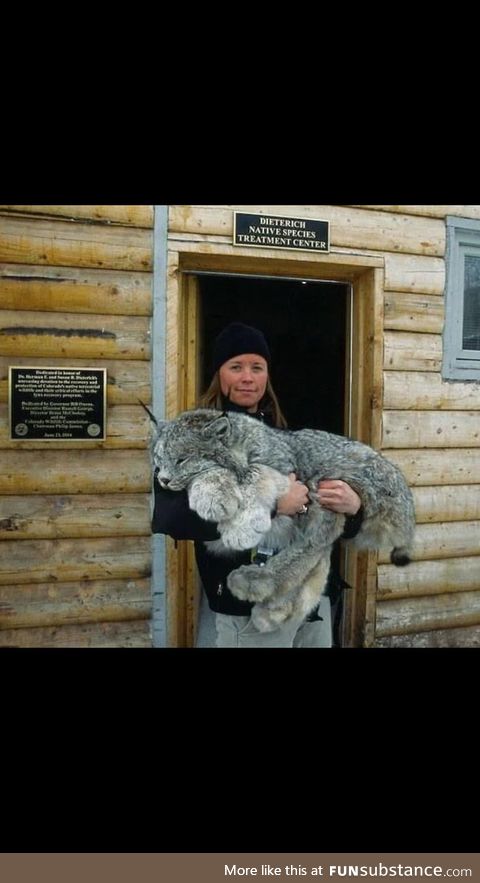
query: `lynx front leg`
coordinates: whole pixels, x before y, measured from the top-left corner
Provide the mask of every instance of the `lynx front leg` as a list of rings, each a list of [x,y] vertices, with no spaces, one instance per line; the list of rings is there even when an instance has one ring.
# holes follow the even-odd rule
[[[285,493],[289,485],[288,478],[270,467],[259,464],[255,464],[250,470],[247,478],[240,486],[242,497],[241,506],[232,519],[225,519],[224,524],[218,524],[224,545],[228,548],[242,550],[254,548],[272,527],[271,512],[278,497]]]
[[[235,515],[242,503],[242,495],[239,484],[232,473],[224,469],[213,469],[196,478],[191,482],[188,492],[189,506],[204,520],[217,522],[229,519]]]
[[[221,535],[224,546],[236,550],[245,550],[250,549],[256,546],[264,535],[270,530],[271,524],[271,518],[269,510],[258,505],[249,509],[237,512],[233,518],[225,521],[218,524],[218,529]]]

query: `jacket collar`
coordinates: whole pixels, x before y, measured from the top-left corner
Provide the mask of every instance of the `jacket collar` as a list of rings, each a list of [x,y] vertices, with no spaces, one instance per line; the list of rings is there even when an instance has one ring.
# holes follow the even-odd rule
[[[233,402],[226,396],[222,393],[222,404],[223,410],[233,412],[246,414],[247,416],[261,420],[263,422],[265,419],[265,413],[260,409],[253,413],[249,412],[248,409],[244,406],[239,405]]]

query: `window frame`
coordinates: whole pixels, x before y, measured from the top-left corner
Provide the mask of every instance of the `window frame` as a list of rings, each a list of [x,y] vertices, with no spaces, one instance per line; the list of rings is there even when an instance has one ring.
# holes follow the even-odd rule
[[[480,383],[480,350],[467,350],[463,346],[464,289],[465,267],[465,257],[471,256],[480,258],[480,220],[467,219],[454,216],[446,216],[446,275],[445,298],[445,318],[443,340],[442,378],[448,380],[474,380]]]

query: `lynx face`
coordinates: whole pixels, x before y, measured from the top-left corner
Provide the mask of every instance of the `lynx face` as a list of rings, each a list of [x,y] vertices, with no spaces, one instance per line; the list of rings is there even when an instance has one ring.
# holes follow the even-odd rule
[[[158,480],[161,486],[173,490],[185,489],[194,477],[211,469],[216,465],[215,461],[200,453],[197,446],[192,438],[184,438],[166,430],[159,438],[155,445],[153,455],[154,464],[158,469]]]
[[[212,418],[211,413],[206,410],[183,414],[173,422],[168,422],[160,425],[158,438],[153,449],[153,461],[158,470],[158,480],[161,486],[173,490],[185,489],[193,478],[223,463],[223,459],[229,455],[226,444],[230,428],[228,418],[222,415]]]

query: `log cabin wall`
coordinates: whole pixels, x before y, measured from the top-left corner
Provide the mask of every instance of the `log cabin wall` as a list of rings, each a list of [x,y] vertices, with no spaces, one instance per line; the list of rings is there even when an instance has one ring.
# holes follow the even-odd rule
[[[153,206],[0,206],[0,646],[117,647],[151,646],[151,568],[149,420],[137,400],[151,402],[150,323],[152,310]],[[479,432],[480,390],[478,383],[444,382],[441,377],[445,271],[446,215],[480,219],[480,206],[169,206],[167,317],[166,414],[173,417],[177,407],[183,327],[179,288],[182,254],[241,257],[245,262],[263,257],[288,266],[291,260],[329,260],[280,250],[232,247],[233,209],[330,220],[331,260],[353,264],[368,257],[382,265],[384,311],[380,449],[403,469],[414,491],[418,524],[414,561],[407,569],[394,568],[381,556],[375,566],[375,591],[364,642],[368,646],[471,646],[480,644],[480,456]],[[103,367],[108,370],[108,421],[106,442],[9,442],[7,419],[7,366],[21,365]],[[174,627],[170,627],[170,643],[178,645]],[[171,556],[169,577],[176,577]]]
[[[179,351],[179,255],[185,252],[206,255],[242,255],[247,263],[249,258],[284,259],[286,275],[289,261],[300,258],[288,251],[232,247],[233,210],[274,215],[320,218],[330,221],[331,256],[347,262],[365,254],[381,258],[384,269],[383,376],[379,379],[382,400],[380,449],[403,470],[414,492],[418,523],[413,562],[406,568],[396,568],[380,555],[376,567],[375,592],[363,641],[366,646],[393,647],[474,646],[480,643],[480,384],[442,381],[441,375],[445,275],[446,215],[480,219],[480,206],[453,205],[419,206],[354,205],[350,206],[237,205],[223,206],[169,206],[169,234],[168,343],[171,358],[167,361],[167,414],[172,417],[177,404],[174,353]],[[313,259],[328,261],[326,254]]]
[[[149,419],[137,400],[151,401],[150,365],[153,264],[153,206],[1,206],[0,216],[0,646],[35,647],[151,647],[151,571]],[[107,439],[102,442],[9,441],[7,410],[7,381],[9,365],[94,367],[107,368]]]
[[[396,568],[381,554],[378,563],[375,645],[381,647],[431,647],[480,646],[480,434],[479,430],[480,384],[473,382],[443,381],[441,375],[443,351],[442,336],[444,321],[444,271],[438,275],[425,265],[421,273],[400,279],[386,277],[385,292],[384,377],[382,449],[384,453],[404,471],[412,488],[415,501],[417,525],[413,561],[407,568]],[[417,219],[426,225],[427,239],[430,222],[440,221],[442,239],[446,239],[445,217],[451,215],[473,219],[480,219],[480,205],[438,206],[363,206],[371,212],[384,211],[391,217]],[[419,234],[418,251],[427,245]],[[445,250],[436,253],[445,261]]]

